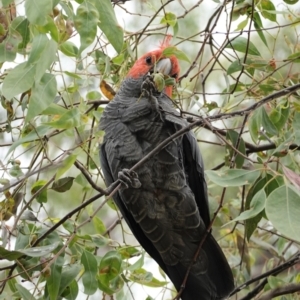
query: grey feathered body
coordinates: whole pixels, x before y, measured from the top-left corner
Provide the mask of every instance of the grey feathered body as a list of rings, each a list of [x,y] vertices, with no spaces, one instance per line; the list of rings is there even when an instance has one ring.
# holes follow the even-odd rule
[[[188,133],[174,140],[166,147],[136,170],[142,186],[138,189],[130,187],[119,191],[115,199],[128,224],[139,241],[149,254],[153,256],[170,277],[178,289],[183,273],[191,263],[203,235],[209,223],[209,214],[205,180],[203,170],[203,164],[196,140],[192,132]],[[163,141],[188,124],[173,107],[171,99],[162,93],[149,97],[141,96],[140,86],[143,80],[135,80],[127,78],[114,99],[106,108],[101,119],[100,128],[106,132],[101,149],[101,160],[105,177],[108,184],[118,179],[118,172],[125,168],[129,169]],[[196,278],[202,278],[199,282],[199,289],[202,298],[190,298],[187,292],[183,294],[183,299],[218,299],[225,296],[219,295],[216,286],[221,283],[215,283],[210,270],[210,257],[214,252],[221,253],[222,262],[225,258],[210,233],[207,241],[204,245],[197,262],[193,265],[190,276]],[[226,261],[226,274],[231,273]],[[169,274],[175,268],[175,275]],[[227,288],[232,289],[233,284]]]

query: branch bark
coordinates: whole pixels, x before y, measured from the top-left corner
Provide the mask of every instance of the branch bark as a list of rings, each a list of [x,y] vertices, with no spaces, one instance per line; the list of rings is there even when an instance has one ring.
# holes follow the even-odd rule
[[[300,283],[296,284],[295,283],[291,283],[283,286],[272,289],[260,297],[259,300],[269,300],[281,295],[291,294],[300,291]]]

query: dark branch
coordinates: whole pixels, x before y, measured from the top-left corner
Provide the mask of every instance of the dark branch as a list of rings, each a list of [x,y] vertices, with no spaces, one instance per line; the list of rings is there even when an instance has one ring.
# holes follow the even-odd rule
[[[236,288],[230,295],[231,296],[235,294],[251,284],[265,278],[269,276],[275,276],[294,265],[300,262],[300,253],[297,254],[297,255],[288,261],[282,264],[275,268],[247,281],[243,284]],[[261,289],[258,292],[258,289],[256,288],[243,298],[241,300],[253,299],[251,298],[258,293]],[[253,292],[254,291],[257,293],[253,294]]]

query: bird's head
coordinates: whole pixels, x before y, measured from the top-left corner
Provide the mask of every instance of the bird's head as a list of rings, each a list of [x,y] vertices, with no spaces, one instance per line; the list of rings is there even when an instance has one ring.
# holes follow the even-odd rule
[[[170,38],[172,37],[167,37],[160,47],[160,48],[149,52],[145,54],[137,60],[129,72],[127,78],[137,79],[141,78],[150,73],[151,74],[154,72],[159,72],[165,75],[174,78],[177,82],[179,75],[180,68],[178,60],[176,56],[174,55],[167,56],[163,53],[165,49],[169,46]],[[172,86],[166,86],[164,91],[170,98],[172,94]]]

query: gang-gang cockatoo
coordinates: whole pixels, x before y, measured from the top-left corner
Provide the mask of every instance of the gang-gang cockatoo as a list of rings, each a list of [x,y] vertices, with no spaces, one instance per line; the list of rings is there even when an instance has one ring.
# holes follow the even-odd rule
[[[186,126],[187,122],[174,107],[171,98],[172,86],[168,86],[162,91],[151,78],[152,72],[158,72],[170,77],[177,79],[179,75],[179,65],[178,60],[173,54],[167,57],[163,55],[164,49],[169,46],[167,40],[158,49],[145,54],[136,61],[121,85],[113,100],[106,107],[100,120],[100,129],[105,131],[103,142],[100,146],[100,159],[107,186],[120,179],[122,187],[113,197],[125,220],[139,243],[160,266],[168,276],[178,291],[182,286],[187,270],[210,223],[207,189],[204,174],[202,158],[194,134],[190,131],[174,140],[153,157],[139,167],[133,172],[128,170],[158,145],[177,131]],[[234,288],[233,276],[227,261],[221,249],[210,232],[201,248],[199,257],[190,270],[180,299],[187,300],[202,300],[223,299],[227,297]]]

